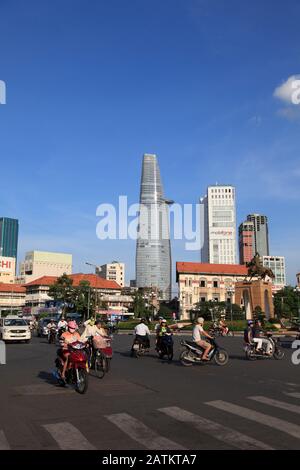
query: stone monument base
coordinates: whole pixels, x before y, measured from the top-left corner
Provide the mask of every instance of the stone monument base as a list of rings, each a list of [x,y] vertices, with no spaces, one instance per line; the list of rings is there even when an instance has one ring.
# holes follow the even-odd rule
[[[269,282],[261,280],[253,280],[249,281],[241,281],[235,283],[235,304],[245,307],[246,315],[246,320],[253,319],[253,314],[256,307],[260,307],[265,314],[267,320],[274,317],[274,310],[272,294],[272,284]]]

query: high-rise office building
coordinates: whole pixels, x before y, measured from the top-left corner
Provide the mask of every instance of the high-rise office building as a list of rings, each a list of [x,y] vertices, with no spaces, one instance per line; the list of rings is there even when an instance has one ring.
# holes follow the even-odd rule
[[[257,252],[261,257],[265,256],[269,256],[269,245],[268,224],[268,220],[266,216],[258,214],[251,214],[247,216],[247,222],[253,222],[254,226],[254,235],[253,254],[254,256]]]
[[[285,261],[285,257],[281,256],[263,256],[262,258],[263,266],[269,268],[274,272],[275,278],[273,281],[274,291],[278,291],[282,289],[286,286],[286,276]]]
[[[169,205],[173,202],[165,199],[156,155],[145,154],[143,158],[140,197],[140,205],[139,222],[137,234],[136,257],[136,287],[151,287],[158,288],[161,292],[162,298],[168,301],[171,297],[171,252],[169,226]]]
[[[253,254],[254,248],[254,226],[253,222],[247,221],[241,223],[239,227],[239,254],[240,264],[245,264],[248,262],[250,262],[253,257],[254,253]]]
[[[236,264],[236,210],[235,187],[228,185],[216,185],[208,187],[206,196],[200,200],[201,241],[201,259],[203,263],[224,264]]]
[[[19,223],[17,219],[13,219],[4,217],[0,217],[0,256],[17,258],[18,240]]]

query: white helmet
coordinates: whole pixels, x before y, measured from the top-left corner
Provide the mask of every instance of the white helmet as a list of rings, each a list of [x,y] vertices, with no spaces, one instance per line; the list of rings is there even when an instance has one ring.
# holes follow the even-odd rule
[[[199,317],[198,319],[197,317],[197,323],[202,324],[204,323],[204,318],[203,317]]]

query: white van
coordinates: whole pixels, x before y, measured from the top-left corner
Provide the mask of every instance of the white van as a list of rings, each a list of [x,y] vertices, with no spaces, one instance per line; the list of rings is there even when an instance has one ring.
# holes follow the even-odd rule
[[[24,341],[29,343],[31,338],[31,333],[30,328],[28,324],[24,319],[20,318],[16,315],[9,315],[0,319],[0,338],[4,341]]]

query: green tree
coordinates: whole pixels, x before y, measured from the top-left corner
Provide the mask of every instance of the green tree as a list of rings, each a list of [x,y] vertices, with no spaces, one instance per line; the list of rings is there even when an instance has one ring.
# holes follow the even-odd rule
[[[275,314],[278,318],[285,317],[290,318],[290,319],[294,316],[298,317],[299,313],[299,295],[292,286],[286,286],[281,290],[274,295],[274,304]]]
[[[63,275],[59,277],[56,281],[49,289],[49,296],[53,298],[56,301],[61,301],[63,305],[62,314],[63,319],[67,311],[67,310],[73,308],[75,302],[76,296],[76,292],[73,286],[73,280],[68,275],[64,273]]]
[[[75,306],[77,311],[82,314],[84,319],[87,319],[87,317],[95,317],[96,309],[96,302],[97,300],[95,291],[90,287],[90,282],[86,280],[81,280],[78,286],[75,290],[76,299],[75,300]]]
[[[149,311],[147,307],[146,306],[146,302],[143,294],[143,290],[139,289],[134,293],[133,298],[133,306],[134,316],[139,318],[144,317],[148,317],[149,313]]]

